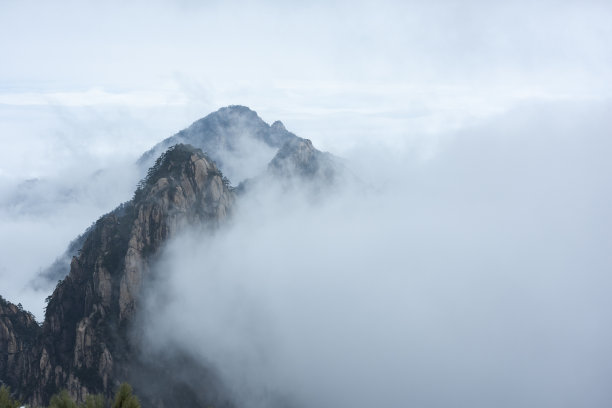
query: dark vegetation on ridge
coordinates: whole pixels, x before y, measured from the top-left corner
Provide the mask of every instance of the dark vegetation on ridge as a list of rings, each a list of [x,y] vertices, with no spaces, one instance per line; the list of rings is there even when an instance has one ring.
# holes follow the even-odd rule
[[[119,387],[113,400],[108,400],[101,394],[92,394],[88,395],[83,403],[79,404],[71,397],[67,390],[62,390],[51,397],[48,408],[141,408],[139,399],[132,392],[132,387],[127,383],[122,383]],[[9,387],[2,385],[0,388],[0,408],[18,408],[22,406],[21,402],[13,396]]]

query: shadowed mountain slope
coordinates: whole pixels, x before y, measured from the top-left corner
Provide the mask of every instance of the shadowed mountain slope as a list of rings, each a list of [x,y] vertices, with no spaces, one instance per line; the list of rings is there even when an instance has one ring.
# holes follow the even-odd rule
[[[259,117],[256,112],[244,106],[232,105],[218,110],[195,122],[191,126],[164,140],[145,153],[139,160],[139,164],[144,168],[148,168],[159,155],[169,147],[178,143],[189,144],[206,152],[224,173],[235,182],[239,182],[246,178],[255,176],[258,172],[262,171],[278,149],[282,147],[286,142],[298,138],[294,134],[286,130],[283,124],[279,120],[270,126]]]
[[[146,152],[139,161],[140,166],[151,165],[137,188],[132,199],[99,219],[70,245],[66,253],[45,271],[47,280],[61,279],[48,299],[44,322],[41,327],[30,314],[0,298],[0,380],[16,390],[20,398],[34,406],[47,404],[51,395],[64,388],[80,402],[89,394],[100,393],[110,397],[120,382],[131,382],[146,407],[201,406],[232,407],[232,402],[213,367],[206,367],[183,351],[165,351],[154,355],[141,353],[142,335],[138,332],[140,297],[147,283],[155,279],[155,264],[166,242],[188,226],[210,232],[216,229],[231,215],[238,192],[248,190],[242,182],[239,190],[232,188],[213,158],[231,170],[246,157],[254,157],[254,161],[245,164],[251,184],[308,185],[320,190],[338,183],[346,170],[336,157],[316,149],[309,140],[300,138],[289,132],[278,121],[269,126],[253,111],[243,106],[230,106],[214,112]],[[256,169],[248,167],[257,161]]]
[[[166,379],[166,387],[135,389],[145,397],[146,406],[169,407],[176,403],[173,389],[181,388],[182,402],[198,406],[214,403],[216,407],[228,404],[213,373],[207,367],[189,367],[189,373],[198,372],[201,381],[197,387],[181,380],[181,370],[187,367],[185,356],[163,356],[168,360],[163,364],[140,360],[138,337],[132,324],[136,316],[143,283],[152,278],[150,268],[163,244],[172,236],[188,225],[197,225],[205,229],[214,229],[230,214],[235,197],[215,164],[197,148],[177,144],[161,156],[137,189],[132,200],[97,221],[87,236],[78,256],[73,258],[68,276],[59,283],[49,300],[43,325],[39,327],[27,314],[8,304],[2,304],[4,318],[0,327],[0,344],[3,350],[18,353],[5,359],[0,368],[0,379],[19,391],[20,396],[35,406],[47,403],[52,394],[64,387],[81,402],[89,393],[102,393],[110,397],[119,382],[128,381],[144,386],[142,378]]]
[[[306,181],[323,185],[329,185],[334,182],[345,181],[348,172],[339,159],[331,154],[317,150],[309,140],[301,138],[288,131],[279,120],[269,125],[260,118],[255,111],[243,106],[233,105],[218,110],[195,122],[191,126],[164,140],[143,154],[138,161],[142,174],[146,173],[160,155],[169,148],[177,144],[188,144],[202,150],[233,183],[240,184],[238,191],[242,192],[251,185],[251,181],[266,179],[270,176],[285,184],[295,181]],[[91,231],[91,227],[71,242],[65,253],[60,256],[48,267],[44,269],[32,283],[35,288],[43,288],[50,287],[67,275],[72,257],[77,255]]]

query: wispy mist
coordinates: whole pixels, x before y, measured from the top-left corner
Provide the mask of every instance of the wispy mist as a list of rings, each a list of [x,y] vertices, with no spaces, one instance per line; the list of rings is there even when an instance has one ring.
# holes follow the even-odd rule
[[[100,216],[131,197],[140,174],[133,164],[145,150],[219,107],[238,103],[252,107],[268,122],[279,119],[298,136],[311,139],[316,147],[346,158],[350,169],[365,183],[313,198],[303,190],[280,191],[264,184],[242,197],[231,222],[211,235],[192,230],[170,242],[156,267],[158,278],[148,288],[143,328],[149,336],[145,351],[183,350],[216,367],[238,401],[246,406],[268,407],[279,400],[306,407],[384,406],[399,407],[595,407],[612,405],[611,300],[611,184],[612,8],[608,1],[425,1],[204,2],[183,0],[172,2],[1,2],[0,9],[0,295],[41,316],[47,291],[36,291],[27,285],[38,272],[63,253],[68,243]],[[273,151],[243,145],[226,171],[234,184],[263,167]]]
[[[612,195],[607,152],[611,151],[608,120],[609,104],[584,106],[554,104],[529,106],[475,127],[443,145],[438,156],[425,162],[409,152],[359,153],[350,163],[372,187],[340,190],[313,204],[297,190],[292,193],[263,188],[245,196],[229,226],[210,237],[193,231],[170,242],[157,268],[160,279],[150,292],[146,332],[153,348],[187,350],[217,368],[243,406],[269,406],[280,397],[301,406],[553,407],[560,406],[606,406],[612,399],[607,382],[612,370],[610,315],[611,218],[608,210]]]

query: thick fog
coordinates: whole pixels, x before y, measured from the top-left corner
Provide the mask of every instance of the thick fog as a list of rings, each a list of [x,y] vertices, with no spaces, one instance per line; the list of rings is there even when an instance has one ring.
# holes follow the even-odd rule
[[[248,407],[267,407],[279,399],[306,407],[492,407],[608,406],[612,401],[609,380],[612,370],[611,288],[612,243],[611,184],[609,104],[588,106],[563,103],[527,105],[459,133],[433,158],[422,160],[416,151],[358,151],[348,163],[368,185],[355,184],[314,198],[298,188],[289,192],[268,185],[243,196],[231,222],[211,236],[194,230],[170,242],[157,268],[160,279],[149,291],[145,331],[154,350],[184,349],[216,366],[241,403]]]
[[[288,130],[343,158],[362,182],[314,197],[299,188],[289,193],[271,187],[256,190],[241,198],[232,220],[212,235],[193,230],[169,243],[156,269],[163,278],[148,288],[146,326],[151,350],[175,347],[190,351],[218,368],[227,384],[245,406],[262,407],[280,400],[303,406],[488,407],[611,406],[610,304],[612,255],[610,203],[612,88],[612,8],[608,1],[397,1],[231,2],[178,0],[117,2],[0,2],[0,295],[43,317],[44,300],[51,290],[34,290],[31,279],[63,253],[69,242],[105,213],[131,197],[140,174],[133,164],[144,151],[221,106],[240,103],[256,110],[267,123],[281,119]],[[230,170],[240,178],[249,172],[237,164]]]

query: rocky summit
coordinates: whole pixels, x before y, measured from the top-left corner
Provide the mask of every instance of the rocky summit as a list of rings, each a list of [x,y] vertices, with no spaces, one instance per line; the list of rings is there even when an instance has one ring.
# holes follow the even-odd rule
[[[146,175],[139,184],[132,199],[97,220],[87,231],[71,244],[73,255],[66,275],[48,298],[44,322],[38,325],[31,313],[0,298],[0,381],[15,390],[19,398],[34,407],[46,405],[53,394],[64,388],[80,402],[90,394],[102,393],[109,398],[122,381],[132,383],[144,406],[158,407],[189,406],[233,407],[232,400],[211,367],[200,366],[196,359],[176,353],[143,358],[139,350],[141,338],[134,325],[141,305],[139,300],[146,283],[154,278],[153,266],[165,243],[187,226],[213,231],[219,228],[231,214],[235,203],[240,197],[212,158],[221,150],[238,150],[239,141],[247,137],[276,150],[265,171],[268,176],[283,178],[319,178],[328,183],[340,169],[331,155],[316,150],[310,141],[289,133],[280,122],[268,125],[247,107],[231,106],[220,110],[196,122],[189,128],[162,142],[141,157],[140,163],[151,162]],[[61,264],[55,264],[55,270],[61,269]],[[149,159],[157,154],[154,163]]]
[[[276,121],[270,126],[259,117],[256,112],[244,106],[235,105],[222,108],[195,122],[187,128],[162,141],[141,156],[138,162],[142,169],[146,169],[150,167],[158,156],[169,147],[179,143],[188,144],[198,148],[207,153],[221,170],[237,183],[254,176],[263,169],[277,151],[286,143],[300,138],[285,129],[284,125],[280,121]]]
[[[232,105],[218,110],[195,122],[187,128],[160,142],[143,154],[137,163],[144,177],[160,155],[169,148],[177,144],[191,145],[202,150],[228,178],[237,185],[236,193],[244,192],[251,185],[277,183],[286,186],[295,181],[315,185],[315,189],[355,179],[343,165],[340,159],[328,153],[317,150],[310,140],[299,137],[287,130],[281,121],[276,121],[270,126],[260,118],[256,112],[244,106]],[[72,258],[77,255],[85,240],[94,227],[92,226],[72,241],[65,252],[58,257],[55,262],[41,272],[37,278],[32,281],[32,285],[39,289],[52,286],[60,279],[65,277],[69,269]],[[239,173],[237,178],[231,177],[231,173]],[[232,172],[236,167],[241,168],[240,172]]]

